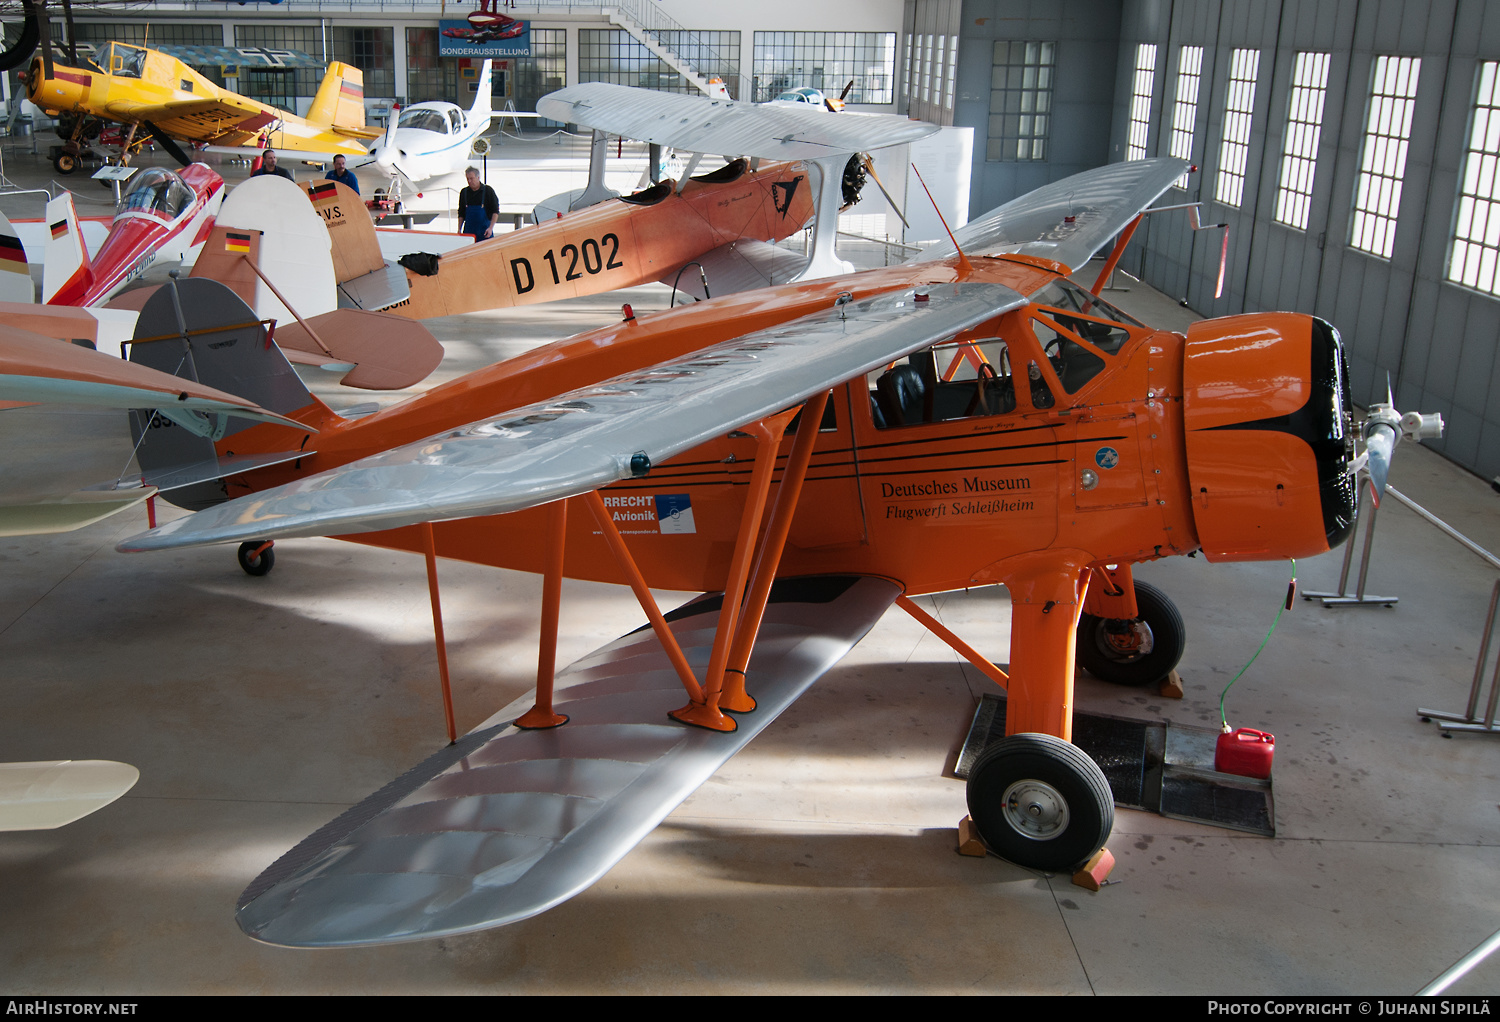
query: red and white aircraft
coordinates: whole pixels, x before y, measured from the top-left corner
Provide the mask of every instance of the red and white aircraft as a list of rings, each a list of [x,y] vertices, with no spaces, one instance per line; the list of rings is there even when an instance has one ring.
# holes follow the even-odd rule
[[[92,260],[80,232],[70,193],[47,203],[48,238],[46,243],[43,282],[43,302],[50,305],[101,306],[151,266],[162,261],[182,261],[190,250],[206,241],[226,192],[222,177],[206,165],[194,163],[176,172],[161,167],[145,168],[132,177],[117,206],[109,235]]]

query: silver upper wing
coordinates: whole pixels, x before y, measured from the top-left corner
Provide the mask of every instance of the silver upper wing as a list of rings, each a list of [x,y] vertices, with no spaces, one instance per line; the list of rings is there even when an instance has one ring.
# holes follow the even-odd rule
[[[540,98],[536,111],[547,118],[692,152],[783,160],[809,159],[865,151],[919,140],[939,131],[935,125],[889,114],[834,113],[809,106],[769,105],[660,92],[598,82],[575,85]]]
[[[968,223],[954,234],[960,247],[967,256],[1029,255],[1054,260],[1076,271],[1189,168],[1187,161],[1167,157],[1111,164],[1068,177],[1021,196]],[[946,259],[956,254],[950,242],[941,242],[913,257],[912,262]]]
[[[123,541],[118,548],[127,552],[224,542],[384,530],[422,522],[509,512],[572,496],[641,474],[643,470],[742,425],[803,402],[811,396],[1027,303],[1021,294],[998,284],[964,283],[931,286],[928,301],[915,302],[912,290],[881,294],[711,346],[690,354],[456,429],[275,488],[224,503]]]

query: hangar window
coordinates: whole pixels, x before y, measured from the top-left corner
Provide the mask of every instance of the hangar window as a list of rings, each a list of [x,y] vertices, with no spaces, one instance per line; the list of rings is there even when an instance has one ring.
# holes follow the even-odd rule
[[[941,125],[952,125],[958,39],[954,34],[913,34],[907,35],[904,88],[908,116]]]
[[[1203,46],[1182,46],[1179,51],[1177,82],[1169,150],[1172,157],[1192,161],[1193,149],[1203,54]],[[1174,186],[1185,190],[1188,186],[1189,175],[1185,173],[1174,182]]]
[[[1467,149],[1460,185],[1448,275],[1448,280],[1494,294],[1500,294],[1500,282],[1497,278],[1497,254],[1500,248],[1500,147],[1500,64],[1486,60],[1476,71],[1476,89]]]
[[[1126,157],[1127,161],[1142,160],[1147,156],[1151,113],[1151,105],[1154,88],[1157,54],[1157,46],[1153,44],[1138,44],[1136,48],[1136,58],[1133,82]]]
[[[699,94],[699,89],[624,29],[579,29],[579,82],[598,81],[663,91]],[[718,77],[723,80],[732,98],[738,98],[740,33],[736,31],[661,30],[655,33],[661,44],[693,67],[704,77]]]
[[[1307,229],[1326,92],[1330,54],[1303,52],[1296,55],[1283,148],[1275,218],[1278,222],[1303,230]]]
[[[1051,42],[1027,42],[999,40],[994,43],[988,137],[986,159],[999,162],[1042,161],[1047,159],[1056,44]]]
[[[1420,68],[1420,58],[1379,56],[1374,60],[1360,168],[1355,191],[1350,246],[1386,259],[1392,254]]]
[[[1260,51],[1256,49],[1234,49],[1232,53],[1230,71],[1226,89],[1226,104],[1215,191],[1216,201],[1227,206],[1239,207],[1242,203],[1257,82]]]
[[[837,98],[849,82],[853,82],[845,101],[852,104],[890,104],[894,102],[896,33],[756,31],[754,35],[754,101],[761,102],[773,99],[782,92],[804,86],[821,90],[831,98]]]

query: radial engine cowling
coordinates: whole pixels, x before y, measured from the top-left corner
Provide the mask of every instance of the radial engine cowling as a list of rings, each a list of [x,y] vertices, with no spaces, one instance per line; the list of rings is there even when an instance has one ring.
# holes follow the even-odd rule
[[[1325,321],[1297,313],[1248,314],[1200,322],[1188,329],[1184,358],[1184,422],[1188,473],[1195,523],[1204,554],[1212,561],[1259,560],[1312,556],[1339,545],[1353,529],[1356,490],[1348,471],[1353,455],[1352,408],[1342,343],[1337,331]]]

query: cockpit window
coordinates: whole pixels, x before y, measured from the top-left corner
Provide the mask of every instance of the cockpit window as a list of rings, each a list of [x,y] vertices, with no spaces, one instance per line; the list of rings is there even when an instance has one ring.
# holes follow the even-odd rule
[[[126,212],[150,212],[169,220],[175,219],[195,200],[194,192],[178,175],[164,168],[148,168],[139,172],[128,183],[129,190],[122,197],[116,208],[116,216]]]
[[[872,417],[877,429],[982,416],[1001,415],[1018,410],[1007,345],[999,338],[943,342],[869,375]]]
[[[415,109],[402,110],[397,123],[398,128],[413,128],[445,134],[451,133],[448,119],[443,111],[431,109]]]
[[[783,92],[775,98],[780,102],[796,102],[819,105],[823,104],[824,98],[821,91],[808,87],[804,87]]]
[[[107,49],[106,66],[110,74],[121,77],[140,78],[143,73],[146,54],[145,50],[112,42]]]
[[[1105,368],[1105,361],[1100,354],[1078,337],[1066,332],[1066,328],[1081,321],[1059,316],[1044,318],[1039,316],[1032,319],[1033,330],[1065,392],[1075,393]]]
[[[1073,312],[1134,327],[1144,326],[1140,322],[1098,297],[1069,281],[1055,280],[1032,295],[1031,299],[1035,304],[1053,307],[1064,312]]]

